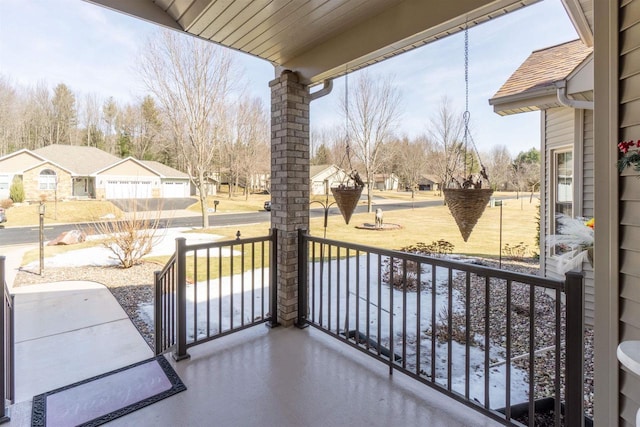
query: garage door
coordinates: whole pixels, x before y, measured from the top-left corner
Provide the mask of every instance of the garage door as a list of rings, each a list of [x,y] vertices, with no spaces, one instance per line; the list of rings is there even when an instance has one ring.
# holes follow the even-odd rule
[[[108,180],[105,189],[105,194],[107,199],[121,199],[144,198],[151,198],[152,194],[152,180],[127,180],[123,179],[121,180]]]
[[[163,184],[163,192],[162,194],[164,198],[178,198],[189,197],[189,187],[188,182],[180,181],[164,181]]]

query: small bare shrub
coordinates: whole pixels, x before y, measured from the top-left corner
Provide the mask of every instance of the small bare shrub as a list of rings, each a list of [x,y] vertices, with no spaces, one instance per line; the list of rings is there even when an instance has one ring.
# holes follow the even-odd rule
[[[147,211],[141,212],[135,200],[131,202],[128,213],[123,219],[103,220],[96,222],[94,226],[96,233],[104,235],[103,245],[111,251],[116,257],[123,268],[129,268],[140,263],[142,258],[150,253],[154,245],[162,236],[160,232],[160,210],[150,213]]]
[[[511,259],[520,261],[523,260],[528,253],[529,252],[528,245],[524,244],[524,242],[521,242],[511,247],[508,243],[504,245],[502,251],[505,256]]]
[[[417,280],[419,264],[413,261],[404,261],[400,259],[395,259],[392,266],[389,260],[384,261],[384,268],[383,279],[389,283],[394,287],[401,290],[414,291],[424,289],[425,283],[418,285]],[[400,251],[410,253],[429,256],[435,256],[439,257],[449,255],[453,252],[454,245],[443,239],[441,239],[428,245],[422,242],[417,243],[400,249]],[[406,266],[406,282],[405,279],[405,264]]]

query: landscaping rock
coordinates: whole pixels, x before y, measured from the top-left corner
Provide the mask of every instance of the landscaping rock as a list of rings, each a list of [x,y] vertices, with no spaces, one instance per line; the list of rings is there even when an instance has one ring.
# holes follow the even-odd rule
[[[51,241],[47,244],[48,246],[61,245],[69,245],[81,243],[86,240],[86,234],[78,230],[71,230],[62,233],[55,239]]]

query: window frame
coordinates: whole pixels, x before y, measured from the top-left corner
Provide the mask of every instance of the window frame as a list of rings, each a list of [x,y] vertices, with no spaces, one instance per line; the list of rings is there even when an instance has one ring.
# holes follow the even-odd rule
[[[53,169],[48,168],[40,171],[38,178],[38,189],[41,191],[56,190],[57,188],[58,178],[57,174]]]

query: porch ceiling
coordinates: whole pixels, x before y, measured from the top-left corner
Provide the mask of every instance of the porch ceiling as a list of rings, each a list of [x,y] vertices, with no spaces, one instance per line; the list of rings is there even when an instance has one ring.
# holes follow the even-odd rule
[[[271,62],[276,68],[276,73],[286,69],[295,71],[307,82],[313,84],[337,77],[345,73],[375,63],[462,30],[467,19],[472,26],[534,3],[540,0],[463,0],[451,1],[429,0],[153,0],[84,0],[250,54]]]

